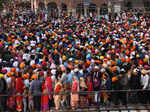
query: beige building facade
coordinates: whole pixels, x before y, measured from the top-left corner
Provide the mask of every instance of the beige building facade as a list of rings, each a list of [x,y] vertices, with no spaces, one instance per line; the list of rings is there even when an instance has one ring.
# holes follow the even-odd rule
[[[93,14],[100,14],[102,10],[102,6],[104,10],[105,8],[104,12],[106,12],[110,13],[115,11],[116,12],[120,12],[118,11],[123,10],[129,8],[140,9],[145,10],[145,9],[150,7],[150,0],[20,0],[20,2],[25,1],[30,2],[32,10],[37,11],[39,10],[37,9],[45,9],[49,11],[47,12],[53,12],[53,13],[65,11],[69,14],[76,15],[76,14],[80,14],[86,16],[92,13]]]

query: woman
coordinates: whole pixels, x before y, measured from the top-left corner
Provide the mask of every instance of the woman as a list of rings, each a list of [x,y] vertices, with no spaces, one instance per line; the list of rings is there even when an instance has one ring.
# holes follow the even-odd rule
[[[72,79],[73,83],[72,82],[72,87],[71,91],[72,89],[71,98],[71,102],[72,110],[75,110],[77,108],[79,99],[79,94],[76,92],[79,92],[79,85],[78,78],[74,76]],[[75,93],[74,94],[74,92],[75,92]]]
[[[49,106],[50,108],[53,104],[53,99],[52,94],[51,94],[53,90],[52,83],[51,74],[49,70],[48,73],[45,79],[45,82],[46,86],[49,96]]]
[[[49,95],[45,95],[48,91],[46,85],[46,81],[44,81],[44,83],[42,85],[42,90],[41,103],[41,110],[44,112],[48,111],[49,109],[49,103],[48,105],[49,101]]]
[[[94,80],[93,88],[95,92],[96,90],[95,97],[95,104],[98,105],[99,105],[100,101],[100,93],[99,93],[101,85],[101,81],[99,80],[97,80],[99,79],[95,77]]]
[[[54,101],[56,110],[59,110],[61,105],[61,95],[59,94],[61,91],[62,87],[61,80],[60,82],[57,78],[55,81],[54,95]]]
[[[89,92],[93,91],[93,85],[90,75],[89,77],[88,75],[86,84],[88,88],[87,87],[88,91]],[[88,102],[89,106],[90,106],[92,102],[94,97],[93,94],[88,94]]]
[[[87,94],[85,93],[81,93],[80,96],[80,105],[81,107],[85,107],[87,103],[87,99],[86,98]],[[83,77],[81,77],[80,80],[80,91],[84,92],[88,89],[87,88],[85,81]]]
[[[8,98],[7,104],[9,111],[14,111],[15,110],[14,106],[15,108],[15,95],[14,97],[15,93],[15,78],[13,75],[11,78],[11,82],[8,86],[8,93],[10,96]]]
[[[23,108],[23,103],[22,98],[24,98],[20,95],[22,95],[24,90],[23,91],[24,85],[24,83],[22,77],[21,78],[22,73],[20,72],[19,71],[18,76],[16,79],[16,92],[18,96],[16,96],[16,102],[17,106],[16,104],[16,110],[19,112],[21,112]]]

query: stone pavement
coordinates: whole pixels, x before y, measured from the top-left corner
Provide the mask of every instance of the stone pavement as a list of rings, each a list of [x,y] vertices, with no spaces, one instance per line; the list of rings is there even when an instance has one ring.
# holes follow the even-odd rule
[[[49,111],[52,112],[150,112],[150,106],[138,106],[134,105],[136,106],[132,106],[124,107],[122,106],[114,108],[110,107],[105,108],[107,107],[103,108],[105,107],[103,107],[98,110],[99,109],[93,108],[88,108],[80,109],[80,108],[75,111],[70,110],[68,109],[69,110],[66,109],[57,111],[53,110]]]

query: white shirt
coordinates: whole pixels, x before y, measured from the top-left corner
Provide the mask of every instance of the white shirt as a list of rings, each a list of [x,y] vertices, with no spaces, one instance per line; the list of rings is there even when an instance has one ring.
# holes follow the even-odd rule
[[[146,89],[148,87],[149,81],[149,75],[147,74],[143,75],[141,75],[141,84],[143,87],[143,89]]]
[[[27,80],[24,80],[24,85],[29,88],[30,86],[30,84],[29,79],[25,79]]]
[[[30,43],[32,47],[36,45],[36,41],[31,41]]]
[[[27,61],[31,60],[30,59],[30,55],[25,53],[24,55],[23,53],[23,59],[25,59]]]
[[[13,67],[18,67],[18,63],[19,65],[18,61],[16,61],[13,63]]]
[[[32,66],[32,64],[35,64],[35,60],[31,60],[30,62],[30,66]]]

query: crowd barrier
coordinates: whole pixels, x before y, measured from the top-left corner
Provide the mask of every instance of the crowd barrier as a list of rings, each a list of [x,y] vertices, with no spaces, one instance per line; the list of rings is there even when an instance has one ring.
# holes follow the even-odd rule
[[[93,91],[89,92],[85,91],[75,92],[68,91],[56,93],[58,94],[56,95],[66,96],[65,101],[66,102],[70,102],[70,95],[73,94],[79,94],[80,98],[78,104],[78,109],[80,110],[85,109],[89,111],[96,110],[104,111],[121,110],[150,110],[150,102],[147,103],[141,102],[142,98],[145,97],[150,101],[150,97],[148,96],[143,96],[149,94],[150,96],[150,90],[144,90],[144,91],[137,89],[139,90],[107,90]],[[93,102],[89,105],[88,101],[88,97],[89,95],[93,95],[93,100],[95,100],[96,96],[97,95],[98,95],[96,104]],[[71,108],[72,108],[70,104],[64,105],[62,103],[61,109],[63,110],[67,110],[65,109],[71,110]],[[53,92],[49,93],[41,94],[43,93],[37,94],[32,94],[32,96],[52,95],[56,94]],[[0,94],[0,97],[9,97],[13,95],[4,94]],[[81,96],[83,96],[87,99],[84,101],[82,101],[82,106],[81,103]],[[20,95],[16,94],[12,96],[23,96],[25,95]],[[54,104],[50,109],[55,108]],[[115,101],[119,102],[119,104],[114,104],[116,103]],[[101,99],[98,100],[98,98],[99,98]],[[127,102],[124,104],[122,103]],[[63,102],[63,99],[62,100]]]

